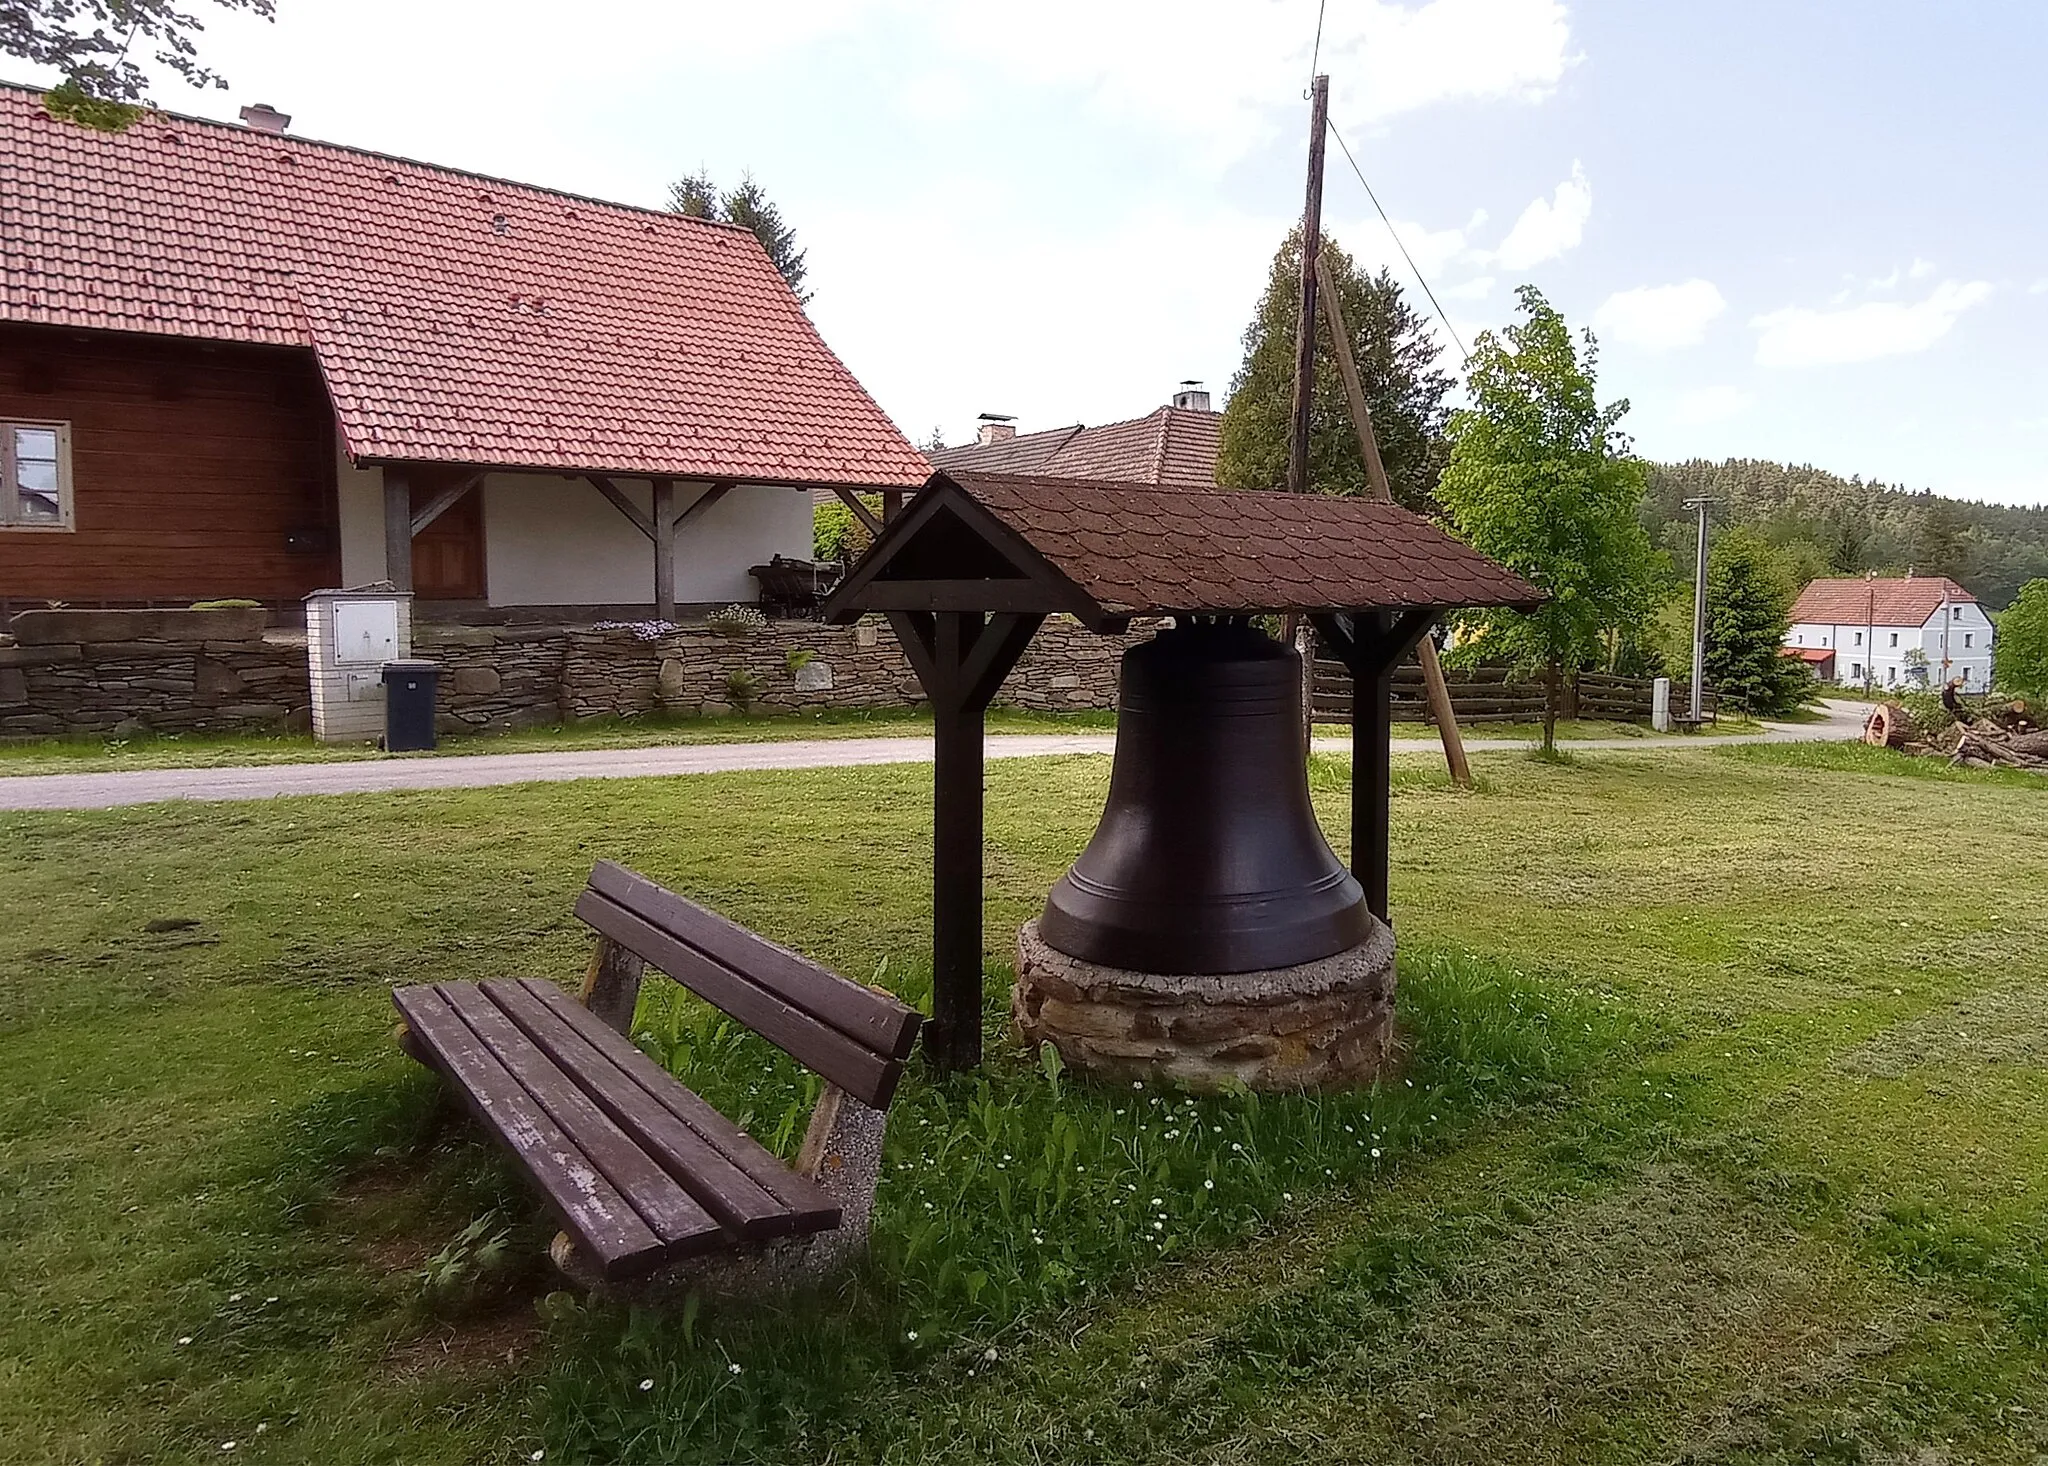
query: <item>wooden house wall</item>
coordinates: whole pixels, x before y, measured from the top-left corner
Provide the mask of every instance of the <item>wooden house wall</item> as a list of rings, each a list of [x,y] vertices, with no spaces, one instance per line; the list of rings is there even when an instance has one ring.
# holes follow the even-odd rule
[[[75,529],[70,532],[0,530],[0,607],[16,609],[57,599],[74,604],[174,602],[230,597],[286,602],[339,580],[332,415],[311,354],[306,352],[0,325],[0,417],[70,422]]]

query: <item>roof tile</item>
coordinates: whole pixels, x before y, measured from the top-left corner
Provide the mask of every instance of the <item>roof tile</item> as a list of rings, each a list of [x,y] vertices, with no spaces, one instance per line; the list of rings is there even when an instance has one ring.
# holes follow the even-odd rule
[[[1234,613],[1522,605],[1542,599],[1536,588],[1405,508],[1365,498],[1187,489],[1089,480],[947,471],[934,481],[950,480],[1036,549],[1046,560],[1111,614]]]
[[[320,359],[350,453],[359,457],[460,462],[532,469],[910,486],[928,474],[923,460],[829,349],[748,231],[585,199],[307,140],[150,112],[124,134],[103,134],[49,117],[36,91],[0,86],[0,320],[308,348]]]

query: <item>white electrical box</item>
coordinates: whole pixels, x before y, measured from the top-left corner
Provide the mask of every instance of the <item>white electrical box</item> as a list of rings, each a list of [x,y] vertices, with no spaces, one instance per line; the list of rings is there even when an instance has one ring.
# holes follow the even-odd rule
[[[334,657],[338,665],[377,665],[404,657],[399,638],[399,606],[396,600],[346,600],[333,605]]]

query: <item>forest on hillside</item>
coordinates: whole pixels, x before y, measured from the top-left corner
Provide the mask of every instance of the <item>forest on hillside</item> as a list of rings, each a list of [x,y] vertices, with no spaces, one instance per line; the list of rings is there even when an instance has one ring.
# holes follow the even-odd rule
[[[1914,573],[1950,576],[1971,591],[1988,610],[2004,609],[2028,580],[2048,577],[2048,506],[2025,507],[1957,500],[1855,477],[1846,479],[1809,465],[1793,466],[1758,460],[1734,459],[1650,465],[1649,486],[1642,513],[1653,543],[1670,553],[1679,576],[1690,584],[1695,530],[1694,515],[1683,507],[1685,499],[1703,496],[1714,500],[1713,523],[1748,526],[1779,548],[1785,569],[1795,585],[1818,576]]]

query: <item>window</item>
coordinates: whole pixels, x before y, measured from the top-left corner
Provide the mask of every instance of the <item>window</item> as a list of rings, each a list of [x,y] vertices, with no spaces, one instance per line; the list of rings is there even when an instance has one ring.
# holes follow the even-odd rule
[[[1959,605],[1951,608],[1951,617],[1954,621],[1963,619],[1965,607]]]
[[[1852,663],[1850,676],[1852,680],[1861,680],[1864,675],[1864,669],[1862,663]]]
[[[1887,667],[1885,680],[1888,686],[1896,684],[1896,679],[1897,669],[1894,667]]]
[[[1974,637],[1974,633],[1965,633],[1963,639],[1963,644],[1966,649],[1973,647]]]
[[[1890,635],[1889,642],[1890,647],[1895,648],[1899,646],[1899,633],[1893,631]]]
[[[1863,643],[1863,634],[1861,631],[1854,633],[1853,645],[1860,647]]]
[[[68,424],[10,421],[0,423],[0,522],[0,529],[71,529],[72,523]]]

